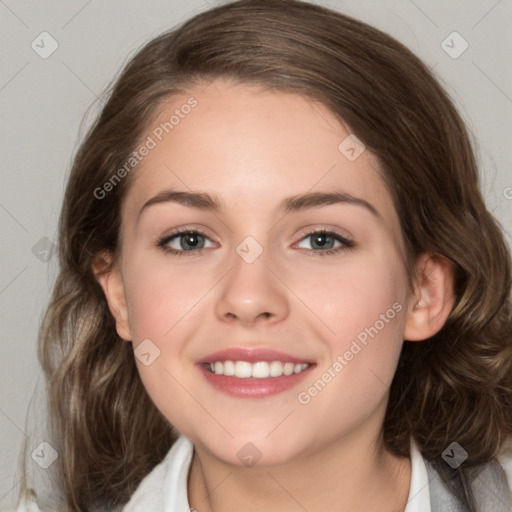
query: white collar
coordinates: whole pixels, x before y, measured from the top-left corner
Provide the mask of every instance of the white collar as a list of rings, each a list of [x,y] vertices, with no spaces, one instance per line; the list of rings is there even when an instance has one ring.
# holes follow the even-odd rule
[[[143,480],[123,509],[123,512],[146,512],[150,510],[160,510],[164,512],[188,512],[190,508],[187,495],[187,486],[188,474],[193,454],[193,443],[182,434],[171,448],[161,463],[156,466]],[[423,458],[416,445],[415,441],[411,437],[411,479],[408,502],[404,512],[431,512],[429,492],[429,483],[427,471]]]
[[[411,437],[410,453],[411,465],[411,479],[407,504],[404,512],[431,512],[429,478],[424,460],[413,437]]]

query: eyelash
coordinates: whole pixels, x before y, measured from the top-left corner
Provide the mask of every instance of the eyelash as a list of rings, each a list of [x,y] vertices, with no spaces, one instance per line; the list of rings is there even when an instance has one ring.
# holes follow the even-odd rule
[[[193,229],[186,229],[184,230],[175,232],[165,236],[157,241],[156,246],[161,249],[167,254],[180,257],[183,256],[191,256],[205,249],[204,248],[191,250],[190,251],[178,250],[171,248],[166,245],[173,239],[180,236],[188,234],[198,234],[208,239],[207,235],[199,230]],[[331,255],[343,251],[354,249],[355,243],[351,240],[344,237],[336,232],[323,229],[318,229],[307,233],[299,240],[301,241],[316,234],[323,234],[331,236],[336,240],[342,243],[342,246],[335,249],[331,249],[324,251],[318,251],[311,249],[307,250],[323,256]]]

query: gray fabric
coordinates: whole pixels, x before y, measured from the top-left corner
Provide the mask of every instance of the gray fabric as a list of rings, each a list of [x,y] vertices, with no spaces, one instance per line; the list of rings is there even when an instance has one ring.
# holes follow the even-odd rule
[[[506,475],[500,464],[495,459],[474,473],[471,485],[475,498],[478,512],[512,512],[512,493],[508,485]],[[454,494],[443,481],[439,473],[428,460],[424,459],[429,479],[429,489],[431,505],[431,512],[467,512],[468,509],[458,500]]]

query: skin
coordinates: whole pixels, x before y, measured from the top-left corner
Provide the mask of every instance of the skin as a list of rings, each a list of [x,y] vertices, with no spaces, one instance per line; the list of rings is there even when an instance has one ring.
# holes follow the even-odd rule
[[[404,338],[413,341],[428,339],[442,327],[453,305],[453,269],[445,259],[433,254],[421,254],[416,263],[417,282],[411,291],[402,258],[403,237],[391,197],[378,172],[378,162],[368,150],[351,162],[337,148],[350,133],[326,107],[292,94],[265,92],[253,86],[217,80],[169,99],[152,120],[145,137],[193,95],[199,104],[138,164],[122,208],[121,256],[112,269],[103,271],[111,256],[102,254],[94,268],[105,293],[120,336],[136,346],[148,337],[161,353],[148,367],[136,359],[140,377],[151,399],[169,421],[194,443],[195,450],[188,480],[189,504],[199,511],[316,511],[403,510],[407,502],[411,473],[410,459],[393,456],[382,444],[382,426],[392,380]],[[243,399],[226,396],[210,386],[198,371],[195,361],[215,351],[235,346],[272,348],[317,362],[309,378],[292,390],[262,399]],[[396,302],[403,308],[306,406],[299,403],[296,396],[314,383],[349,347],[358,334],[375,323]],[[378,216],[358,204],[340,203],[277,216],[274,209],[286,197],[300,193],[341,190],[374,205]],[[150,198],[168,188],[213,193],[222,201],[223,211],[213,213],[166,201],[140,210]],[[204,231],[204,250],[177,258],[155,245],[160,238],[183,226]],[[354,241],[355,246],[324,257],[308,233],[317,228],[331,230]],[[249,265],[235,250],[247,236],[252,236],[264,251]],[[236,454],[249,441],[258,448],[262,458],[253,467],[245,467]],[[167,245],[186,251],[178,236]],[[342,247],[340,242],[328,239],[328,249]]]

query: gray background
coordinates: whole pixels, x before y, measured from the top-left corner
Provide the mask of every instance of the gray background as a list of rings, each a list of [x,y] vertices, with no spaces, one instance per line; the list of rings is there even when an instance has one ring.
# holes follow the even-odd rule
[[[0,65],[1,153],[0,219],[2,247],[2,264],[0,268],[0,292],[2,343],[0,378],[0,509],[11,508],[16,496],[19,477],[16,473],[19,449],[26,434],[25,416],[30,398],[41,372],[36,357],[36,332],[57,271],[56,260],[49,251],[56,238],[56,226],[66,175],[81,132],[88,126],[99,107],[97,98],[129,56],[147,40],[196,13],[215,5],[214,1],[186,0],[121,1],[73,0],[51,2],[0,0],[0,13],[2,20]],[[407,45],[434,70],[456,103],[473,136],[482,171],[482,186],[489,208],[503,224],[510,245],[512,220],[512,185],[510,140],[512,120],[512,91],[510,22],[512,15],[512,0],[449,1],[405,0],[368,1],[352,0],[318,2],[359,18],[389,33]],[[443,49],[442,42],[456,30],[470,46],[456,59]],[[30,47],[34,40],[42,46],[40,35],[45,30],[58,42],[58,49],[45,60]],[[463,42],[456,37],[447,40],[451,53],[461,51]]]

